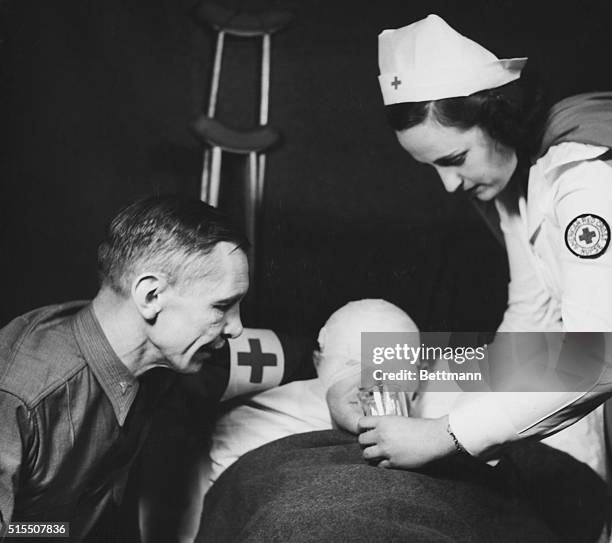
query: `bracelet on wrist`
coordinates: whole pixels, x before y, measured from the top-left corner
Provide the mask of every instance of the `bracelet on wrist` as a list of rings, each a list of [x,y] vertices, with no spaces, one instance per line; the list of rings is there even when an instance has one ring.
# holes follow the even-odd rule
[[[456,436],[452,430],[452,429],[449,422],[447,426],[446,430],[449,435],[451,438],[454,444],[456,451],[463,454],[469,454],[467,450],[465,449]]]

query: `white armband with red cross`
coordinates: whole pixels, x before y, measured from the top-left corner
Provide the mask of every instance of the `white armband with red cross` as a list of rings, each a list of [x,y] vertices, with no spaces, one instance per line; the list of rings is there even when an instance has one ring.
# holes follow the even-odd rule
[[[272,330],[262,329],[245,328],[242,334],[238,338],[228,340],[230,353],[229,360],[229,377],[226,389],[221,399],[226,400],[236,396],[267,389],[277,386],[281,383],[285,369],[285,354],[280,339]]]

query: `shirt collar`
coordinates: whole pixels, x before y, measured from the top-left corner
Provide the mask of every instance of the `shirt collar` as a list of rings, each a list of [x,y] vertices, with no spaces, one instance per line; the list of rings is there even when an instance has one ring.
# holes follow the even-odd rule
[[[85,358],[86,362],[91,369],[108,398],[112,406],[119,424],[122,427],[138,392],[139,382],[120,360],[109,343],[94,313],[91,302],[75,316],[74,325],[74,330],[77,342]]]

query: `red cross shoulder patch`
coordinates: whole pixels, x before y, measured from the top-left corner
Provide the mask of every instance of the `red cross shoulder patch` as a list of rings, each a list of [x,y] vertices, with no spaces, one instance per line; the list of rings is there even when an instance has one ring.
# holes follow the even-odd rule
[[[569,250],[575,255],[581,258],[597,258],[605,252],[610,242],[610,228],[607,222],[600,216],[593,214],[582,214],[573,219],[567,227],[565,233],[565,243]]]

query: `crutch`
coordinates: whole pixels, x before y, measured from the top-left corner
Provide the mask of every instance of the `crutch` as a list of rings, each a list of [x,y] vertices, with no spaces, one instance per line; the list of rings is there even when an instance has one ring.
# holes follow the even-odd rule
[[[278,133],[271,127],[266,125],[247,130],[239,130],[227,127],[219,120],[205,116],[196,119],[193,127],[196,133],[212,150],[212,157],[210,175],[210,190],[207,202],[217,207],[220,187],[221,157],[221,151],[249,156],[248,179],[245,202],[246,206],[246,229],[251,245],[253,259],[255,255],[254,249],[256,241],[257,227],[257,218],[261,205],[263,190],[263,182],[258,175],[258,168],[257,155],[270,148],[278,139]]]
[[[266,159],[264,152],[278,140],[278,135],[268,124],[270,76],[271,35],[290,23],[294,16],[291,12],[279,10],[271,10],[254,14],[233,11],[209,2],[199,4],[196,13],[197,18],[212,26],[217,32],[213,70],[207,114],[197,119],[193,126],[196,133],[206,144],[201,186],[201,198],[214,206],[218,206],[222,155],[222,151],[249,155],[249,166],[248,185],[246,193],[246,217],[247,233],[252,243],[251,258],[251,269],[254,269],[258,219],[263,199]],[[260,98],[259,127],[249,130],[236,130],[228,127],[214,118],[217,100],[223,55],[224,39],[226,34],[245,38],[262,37],[261,91]]]

